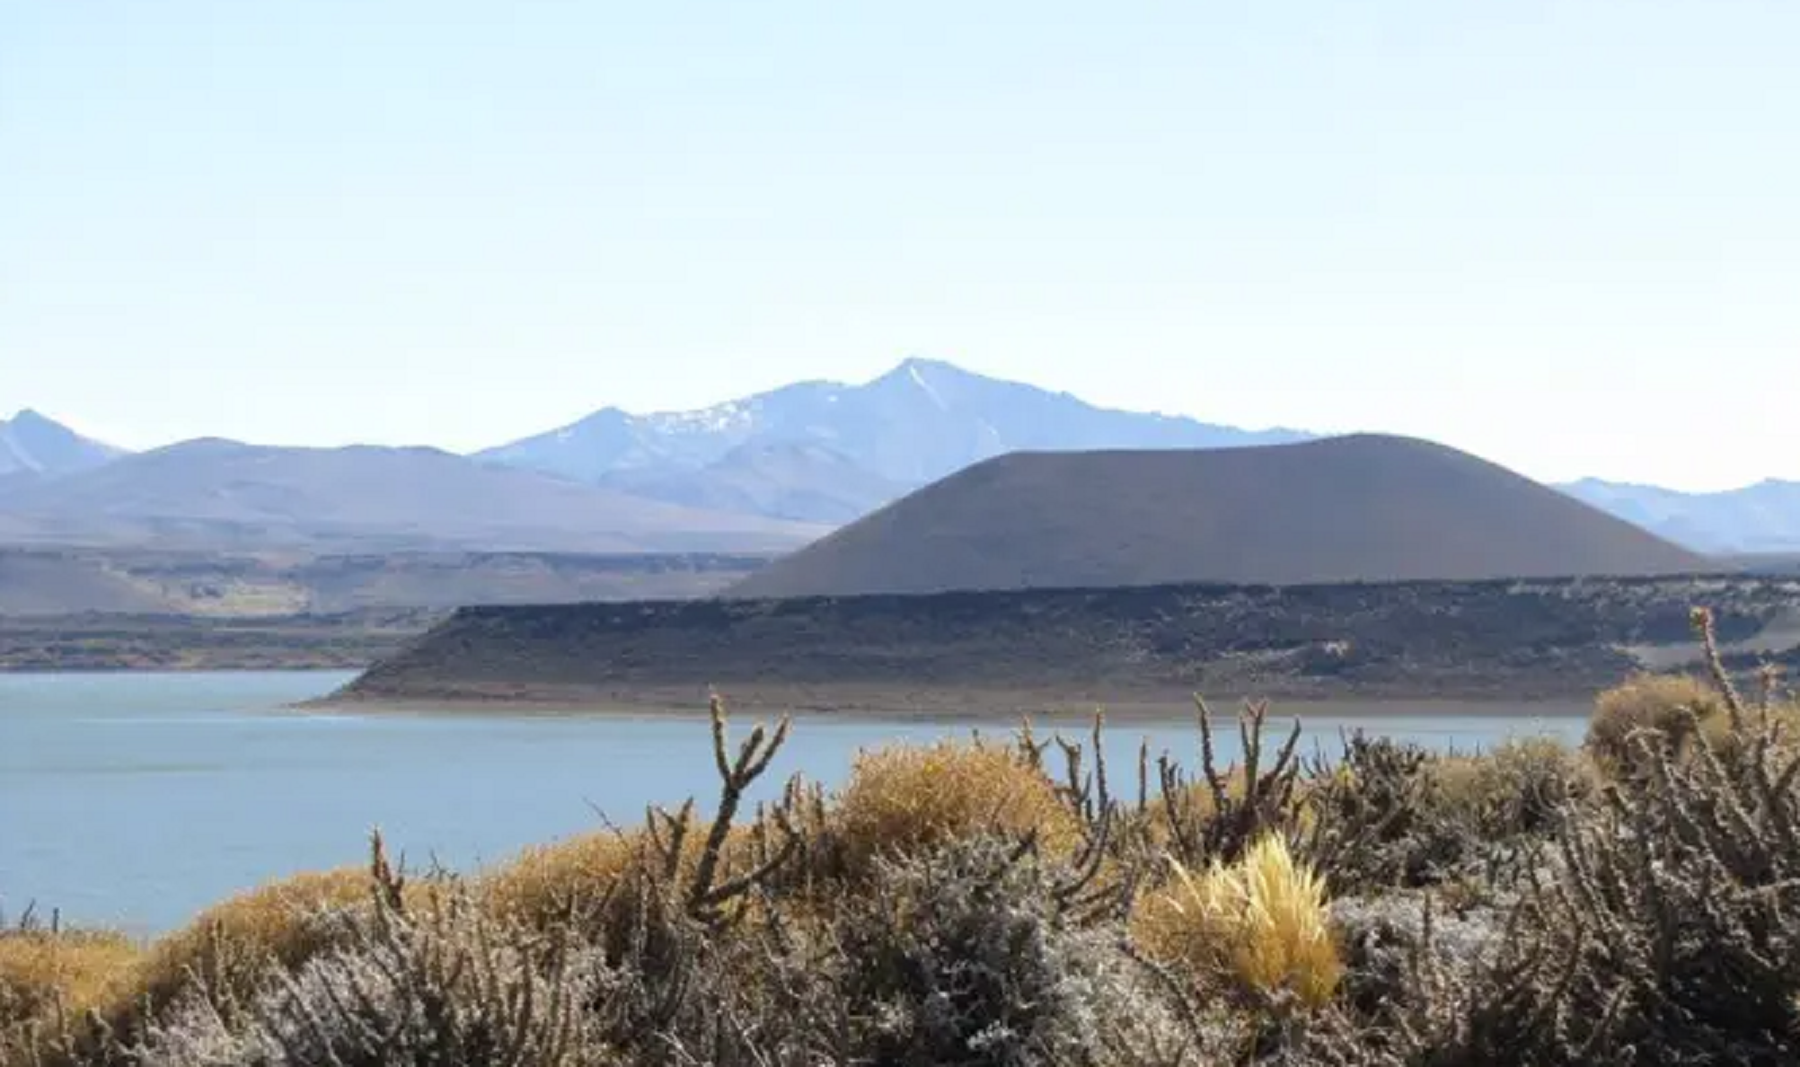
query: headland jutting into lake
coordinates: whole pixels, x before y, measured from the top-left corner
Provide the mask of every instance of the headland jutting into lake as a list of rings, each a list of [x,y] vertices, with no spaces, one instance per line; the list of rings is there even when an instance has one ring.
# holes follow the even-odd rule
[[[1800,661],[1800,579],[1702,575],[1658,578],[1588,578],[1288,586],[1166,585],[1122,588],[684,601],[464,608],[330,698],[333,703],[439,705],[692,706],[716,688],[739,707],[772,706],[888,712],[948,710],[985,702],[997,711],[1077,704],[1182,702],[1193,692],[1297,699],[1529,701],[1583,699],[1635,670],[1677,666],[1697,656],[1687,614],[1696,603],[1713,605],[1726,652],[1735,662]]]

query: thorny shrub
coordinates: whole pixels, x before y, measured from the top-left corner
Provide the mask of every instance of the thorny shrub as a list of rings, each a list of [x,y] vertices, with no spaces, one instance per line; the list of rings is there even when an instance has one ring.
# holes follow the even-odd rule
[[[461,886],[444,887],[428,909],[408,910],[400,878],[388,869],[377,837],[372,872],[373,908],[340,910],[331,915],[335,947],[280,975],[250,998],[243,1023],[227,1020],[207,997],[186,997],[132,1049],[132,1060],[143,1067],[308,1067],[325,1064],[353,1067],[454,1064],[460,1067],[582,1067],[609,1062],[585,1009],[605,979],[596,953],[564,938],[543,943],[484,914]]]

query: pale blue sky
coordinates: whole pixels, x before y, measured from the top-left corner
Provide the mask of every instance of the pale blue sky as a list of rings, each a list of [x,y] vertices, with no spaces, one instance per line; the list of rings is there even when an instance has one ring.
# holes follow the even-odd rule
[[[427,443],[467,449],[550,428],[611,402],[635,410],[693,407],[801,378],[866,379],[912,353],[1070,391],[1096,402],[1250,426],[1388,430],[1434,437],[1549,480],[1590,474],[1707,489],[1800,472],[1800,3],[1791,0],[1187,3],[486,3],[0,0],[0,410],[30,405],[131,447],[212,434],[276,443]]]

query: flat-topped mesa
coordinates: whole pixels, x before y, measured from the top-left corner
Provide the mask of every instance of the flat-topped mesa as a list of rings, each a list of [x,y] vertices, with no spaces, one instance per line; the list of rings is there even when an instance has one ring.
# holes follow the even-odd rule
[[[836,709],[1001,712],[1122,702],[1179,704],[1196,691],[1223,698],[1254,695],[1293,698],[1583,700],[1636,668],[1674,665],[1697,655],[1688,615],[1695,604],[1714,608],[1729,653],[1800,661],[1800,578],[1695,576],[1269,586],[1188,585],[807,598],[717,600],[463,609],[410,647],[366,672],[335,699],[371,703],[525,702],[572,707],[700,707],[714,686],[736,705]]]

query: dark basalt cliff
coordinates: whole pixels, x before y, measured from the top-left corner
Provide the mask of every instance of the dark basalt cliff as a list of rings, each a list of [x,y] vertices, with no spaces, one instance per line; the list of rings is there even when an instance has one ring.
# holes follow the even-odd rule
[[[691,703],[715,686],[740,703],[850,708],[950,707],[974,692],[1066,701],[1164,699],[1199,690],[1209,694],[1311,697],[1579,699],[1638,667],[1662,668],[1693,660],[1690,608],[1711,606],[1735,662],[1800,659],[1800,578],[1692,576],[1653,578],[1317,585],[1285,587],[1172,585],[1109,589],[467,608],[399,653],[373,667],[334,699],[410,703],[512,701],[597,706]]]

